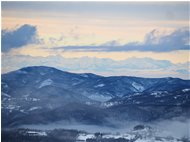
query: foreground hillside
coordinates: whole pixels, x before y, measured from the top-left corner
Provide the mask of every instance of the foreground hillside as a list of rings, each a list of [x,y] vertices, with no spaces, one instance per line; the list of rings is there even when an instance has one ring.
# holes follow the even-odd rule
[[[187,137],[177,138],[163,136],[159,135],[157,131],[148,126],[140,125],[136,125],[130,132],[120,133],[103,133],[99,132],[93,133],[88,133],[84,131],[70,130],[61,129],[47,130],[24,129],[15,129],[7,131],[8,130],[3,130],[2,133],[2,141],[5,142],[57,142],[189,142],[189,140]]]

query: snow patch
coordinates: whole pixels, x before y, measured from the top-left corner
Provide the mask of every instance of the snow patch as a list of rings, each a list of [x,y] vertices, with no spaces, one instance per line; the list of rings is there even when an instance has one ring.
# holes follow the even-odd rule
[[[86,140],[91,138],[91,139],[95,138],[94,134],[88,134],[82,133],[81,135],[80,133],[77,139],[77,140],[82,141],[86,141]]]
[[[11,96],[3,92],[2,91],[2,95],[6,97],[9,97],[10,99]]]
[[[8,104],[7,109],[10,109],[11,110],[16,108],[17,107],[13,105],[9,105]]]
[[[130,140],[135,138],[135,135],[133,134],[106,134],[101,137],[108,139],[111,138],[117,139],[122,138],[126,138],[124,139]]]
[[[33,98],[32,97],[32,101],[39,101],[41,99]]]
[[[17,73],[22,74],[27,74],[27,72],[22,70],[18,70]]]
[[[90,77],[86,74],[81,74],[80,76],[87,78]]]
[[[94,94],[86,97],[89,97],[90,99],[102,102],[105,102],[111,99],[113,97],[107,96],[102,95],[100,94],[96,93]]]
[[[31,135],[40,136],[47,136],[47,133],[43,131],[28,131],[27,133]]]
[[[51,79],[47,79],[43,81],[38,88],[40,88],[51,85],[53,82]]]
[[[99,84],[95,86],[93,87],[96,88],[97,88],[105,86],[105,84]]]
[[[167,94],[169,93],[166,91],[155,91],[150,94],[151,95],[152,95],[156,97],[156,98],[161,97],[163,97]]]
[[[144,91],[144,87],[141,85],[135,82],[133,82],[132,85],[135,89],[141,92]]]
[[[2,82],[2,84],[4,88],[8,88],[8,87],[7,83]]]
[[[78,85],[79,84],[83,82],[84,81],[80,81],[72,83],[72,86]]]
[[[33,107],[28,110],[31,111],[38,109],[41,109],[41,107]]]
[[[88,105],[92,105],[94,103],[88,102],[85,103]]]
[[[186,89],[181,90],[184,92],[189,92],[190,90],[190,88],[186,88]]]
[[[19,110],[20,106],[14,105],[9,105],[5,107],[7,109],[12,112],[12,110]]]
[[[106,102],[102,104],[103,107],[107,107],[108,108],[112,106],[118,105],[120,103],[118,102]]]

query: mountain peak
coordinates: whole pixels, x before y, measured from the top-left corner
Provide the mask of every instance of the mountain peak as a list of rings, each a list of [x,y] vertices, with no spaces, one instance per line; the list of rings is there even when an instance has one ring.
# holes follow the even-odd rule
[[[71,73],[57,69],[53,67],[43,66],[27,66],[29,67],[25,67],[15,71],[12,71],[20,74],[35,73],[33,74],[38,73],[42,75],[53,73],[57,74],[55,73],[62,73],[60,74],[66,73],[67,74],[71,74]]]
[[[28,66],[28,67],[25,67],[20,69],[21,71],[27,71],[29,72],[34,70],[45,70],[45,71],[50,71],[50,70],[58,70],[58,69],[54,68],[54,67],[48,67],[48,66]],[[60,71],[60,70],[59,70]]]

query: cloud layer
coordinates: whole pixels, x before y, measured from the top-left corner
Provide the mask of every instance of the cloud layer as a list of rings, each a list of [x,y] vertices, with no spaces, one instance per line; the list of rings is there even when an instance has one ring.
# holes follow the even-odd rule
[[[157,78],[164,77],[177,77],[185,79],[189,79],[190,77],[189,75],[190,71],[189,67],[190,63],[190,62],[185,63],[181,64],[174,64],[169,61],[165,60],[156,60],[149,58],[130,58],[125,60],[117,61],[106,58],[98,59],[100,58],[91,58],[87,57],[77,58],[65,58],[61,56],[36,57],[26,56],[15,56],[3,55],[2,58],[2,72],[6,72],[18,69],[23,67],[30,66],[51,66],[66,71],[78,73],[85,73],[89,72],[105,76],[115,76],[122,75],[129,76],[150,77],[148,78],[159,77]]]
[[[37,35],[37,28],[35,26],[31,25],[25,24],[14,30],[4,30],[0,31],[2,32],[2,40],[0,41],[2,41],[1,45],[2,43],[1,50],[3,52],[7,52],[11,50],[13,48],[19,48],[28,44],[32,43],[36,43],[38,41],[36,37]]]
[[[122,51],[120,52],[127,51],[140,51],[145,52],[143,51],[162,52],[168,52],[178,50],[190,50],[189,44],[190,42],[189,40],[190,36],[190,32],[188,28],[180,28],[182,29],[178,29],[171,33],[167,35],[165,35],[157,36],[159,35],[159,31],[155,29],[156,30],[153,30],[145,36],[145,38],[144,43],[136,42],[130,43],[123,45],[119,45],[115,43],[117,43],[114,39],[114,41],[107,42],[110,44],[103,44],[99,46],[74,46],[58,47],[54,49],[62,49],[65,51],[77,51],[104,52],[115,52]]]
[[[50,38],[49,40],[51,44],[51,48],[46,48],[47,45],[43,45],[43,49],[50,49],[56,51],[56,52],[61,51],[90,52],[119,52],[136,51],[145,52],[149,51],[154,52],[167,52],[179,50],[190,50],[190,32],[189,30],[186,26],[185,28],[181,28],[176,30],[169,34],[162,34],[156,29],[152,30],[152,31],[145,35],[144,42],[133,42],[122,45],[116,40],[109,41],[104,43],[104,44],[99,45],[71,46],[64,46],[56,47],[55,41],[60,43],[60,39],[56,40],[55,38]],[[35,43],[39,43],[41,42],[37,34],[37,27],[30,25],[26,24],[21,26],[15,30],[9,31],[11,30],[2,30],[2,52],[7,52],[11,50],[13,48],[19,48],[27,45],[28,44]],[[65,40],[62,37],[61,40]]]

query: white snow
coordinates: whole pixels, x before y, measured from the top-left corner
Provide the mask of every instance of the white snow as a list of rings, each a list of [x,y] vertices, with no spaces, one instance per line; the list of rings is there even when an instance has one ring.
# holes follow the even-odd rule
[[[155,91],[150,94],[151,95],[152,95],[156,97],[162,97],[166,95],[165,93],[169,93],[166,91]]]
[[[108,135],[104,135],[103,138],[113,138],[117,139],[123,137],[120,135],[106,134]]]
[[[33,107],[28,110],[31,111],[38,109],[41,109],[41,107]]]
[[[161,97],[159,92],[154,92],[150,94],[154,96],[157,97]]]
[[[9,105],[8,104],[7,109],[10,109],[11,110],[16,108],[17,107],[13,105]]]
[[[190,88],[188,88],[184,89],[181,91],[186,92],[190,91]]]
[[[41,99],[33,98],[32,97],[32,101],[39,101]]]
[[[106,103],[102,103],[103,108],[104,107],[108,107],[106,108],[117,105],[120,103],[118,102],[104,102]]]
[[[95,138],[94,134],[88,134],[82,133],[81,135],[80,133],[77,139],[77,140],[84,141],[85,141],[90,138]]]
[[[175,139],[163,138],[157,139],[159,138],[155,139],[157,138],[147,138],[145,139],[138,139],[134,142],[182,142],[182,141]]]
[[[98,93],[94,93],[96,94],[93,94],[89,96],[88,97],[93,100],[98,100],[96,101],[104,102],[109,100],[113,97],[107,96],[105,96]]]
[[[9,97],[10,99],[11,96],[3,92],[2,91],[2,95],[6,97]]]
[[[95,86],[93,87],[96,88],[97,88],[105,86],[105,84],[99,84]]]
[[[106,107],[109,107],[114,106],[115,103],[109,102],[108,103],[104,103],[105,108]]]
[[[112,138],[116,140],[116,139],[123,138],[129,141],[140,142],[182,142],[182,140],[172,136],[168,135],[167,136],[165,132],[164,131],[164,135],[160,135],[160,131],[158,129],[154,129],[148,126],[144,127],[146,128],[135,130],[131,130],[127,132],[121,133],[115,132],[117,133],[101,133],[101,138],[107,139]],[[96,139],[96,138],[95,134],[89,133],[79,133],[77,140],[78,141],[82,141],[86,142],[86,140],[90,138],[92,139]]]
[[[1,85],[2,83],[3,87],[8,88],[8,87],[7,83],[2,82]]]
[[[81,74],[80,76],[87,78],[88,78],[88,75],[86,74]]]
[[[103,138],[107,139],[112,138],[117,139],[121,138],[125,138],[127,140],[132,140],[136,138],[136,136],[143,136],[138,138],[134,141],[137,142],[183,142],[177,139],[168,137],[164,138],[165,137],[153,137],[155,136],[144,134],[146,135],[142,135],[140,131],[140,133],[136,132],[138,133],[135,132],[135,133],[118,134],[103,134],[102,137]],[[77,139],[77,141],[83,141],[85,142],[86,140],[92,138],[90,139],[94,139],[96,138],[94,134],[80,133]]]
[[[47,133],[43,131],[29,131],[26,133],[38,136],[47,136]]]
[[[18,70],[17,73],[22,74],[27,74],[27,72],[26,71]]]
[[[91,105],[93,103],[89,102],[86,102],[87,105]]]
[[[53,82],[51,79],[47,79],[43,81],[38,88],[40,88],[51,85]]]
[[[83,82],[84,81],[79,81],[72,83],[73,86],[77,85]]]
[[[137,135],[142,136],[138,138],[134,141],[137,142],[162,142],[160,141],[165,142],[183,142],[179,140],[174,138],[166,137],[167,138],[161,137],[154,137],[154,134],[148,134],[151,133],[146,130],[140,130],[142,131],[128,133],[122,134],[118,133],[120,134],[115,133],[117,134],[112,134],[110,133],[101,135],[103,136],[101,137],[107,139],[112,138],[117,139],[121,138],[125,138],[127,140],[131,140],[135,139]],[[94,134],[86,133],[80,133],[77,139],[77,141],[83,141],[85,142],[86,140],[92,138],[90,139],[94,139],[96,138]]]
[[[23,98],[20,98],[25,100],[28,101],[34,101],[35,102],[41,100],[36,98],[31,98],[30,99],[29,94],[25,95],[24,94]]]
[[[11,111],[14,110],[20,110],[18,109],[22,106],[14,105],[7,105],[9,106],[5,106],[5,108],[11,110]]]
[[[106,138],[116,138],[114,139],[124,138],[129,140],[135,138],[135,135],[133,134],[106,134],[101,137]]]
[[[141,85],[135,82],[133,82],[132,85],[135,89],[141,92],[144,91],[144,87]]]

